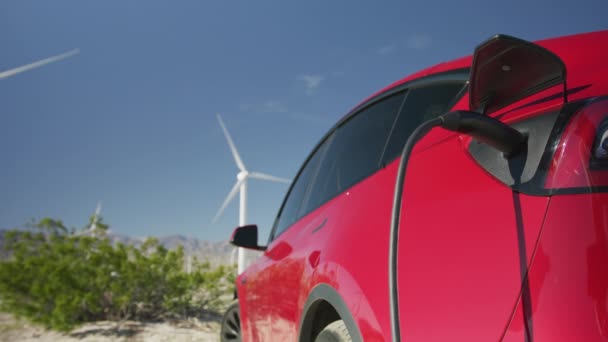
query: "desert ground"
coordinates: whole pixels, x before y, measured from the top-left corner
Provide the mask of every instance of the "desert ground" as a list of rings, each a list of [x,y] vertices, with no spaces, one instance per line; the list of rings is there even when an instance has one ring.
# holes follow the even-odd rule
[[[151,323],[146,323],[127,321],[120,324],[112,322],[98,322],[86,324],[69,333],[61,333],[46,330],[42,328],[17,319],[8,314],[0,313],[0,341],[5,342],[21,341],[28,342],[32,341],[43,342],[110,342],[119,341],[123,342],[148,341],[152,342],[171,341],[179,342],[202,341],[219,341],[220,317],[214,314],[208,314],[199,318],[173,322]]]

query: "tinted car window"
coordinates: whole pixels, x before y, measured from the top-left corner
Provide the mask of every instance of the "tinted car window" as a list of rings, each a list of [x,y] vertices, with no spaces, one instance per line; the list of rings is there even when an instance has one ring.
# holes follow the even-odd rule
[[[465,82],[451,82],[418,87],[391,95],[367,107],[355,114],[341,125],[336,130],[318,149],[303,169],[286,200],[277,221],[273,236],[277,236],[297,220],[315,209],[328,200],[376,171],[387,162],[397,157],[407,138],[420,123],[443,113],[448,110],[453,101],[463,88]]]
[[[414,129],[422,123],[438,116],[446,112],[452,106],[456,96],[460,94],[464,86],[464,82],[451,82],[447,83],[436,84],[410,89],[400,112],[382,160],[383,164],[390,162],[398,156],[402,149],[407,139]]]
[[[304,197],[307,193],[308,186],[318,167],[319,162],[324,154],[327,146],[331,138],[328,138],[316,151],[313,155],[303,167],[300,173],[294,183],[282,207],[279,215],[275,224],[275,229],[273,236],[275,237],[284,231],[300,217],[298,214]]]
[[[310,212],[340,192],[374,172],[379,168],[379,162],[390,132],[395,122],[397,114],[405,96],[404,91],[390,96],[366,108],[354,115],[337,129],[332,140],[329,142],[327,151],[321,163],[308,195],[301,209],[300,215]]]

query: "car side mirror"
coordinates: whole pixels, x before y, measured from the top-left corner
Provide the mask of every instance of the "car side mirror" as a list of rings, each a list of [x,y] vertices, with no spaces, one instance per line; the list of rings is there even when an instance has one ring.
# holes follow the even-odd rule
[[[230,240],[230,243],[238,247],[261,251],[265,251],[267,247],[258,245],[258,230],[257,225],[246,225],[235,228]]]

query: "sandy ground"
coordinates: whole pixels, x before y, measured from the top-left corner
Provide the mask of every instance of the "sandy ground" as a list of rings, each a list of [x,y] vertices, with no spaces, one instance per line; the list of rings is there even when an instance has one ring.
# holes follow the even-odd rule
[[[158,323],[125,322],[119,326],[112,322],[98,322],[84,325],[67,334],[44,330],[45,329],[14,319],[11,315],[0,313],[0,341],[13,342],[11,341],[74,342],[78,341],[82,342],[137,341],[149,341],[153,342],[168,341],[184,342],[197,341],[219,341],[219,332],[220,328],[219,317],[208,317],[204,319],[194,319],[186,321]]]

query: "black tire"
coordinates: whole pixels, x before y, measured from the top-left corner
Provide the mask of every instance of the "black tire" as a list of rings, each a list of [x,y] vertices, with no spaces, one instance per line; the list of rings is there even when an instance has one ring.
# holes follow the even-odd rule
[[[221,325],[220,340],[223,342],[241,342],[241,326],[239,305],[238,302],[235,302],[227,309],[223,317]]]
[[[337,321],[333,322],[324,328],[318,335],[315,340],[315,342],[351,342],[352,339],[349,333],[345,324],[341,319]]]

